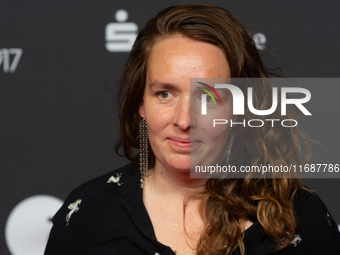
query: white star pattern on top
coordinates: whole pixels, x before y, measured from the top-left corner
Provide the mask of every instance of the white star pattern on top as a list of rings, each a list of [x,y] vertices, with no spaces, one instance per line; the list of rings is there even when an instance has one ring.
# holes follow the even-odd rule
[[[120,186],[125,183],[121,183],[119,182],[121,177],[122,173],[118,174],[117,172],[116,177],[112,176],[108,179],[107,183],[112,183],[110,182],[118,184],[118,186]]]
[[[79,205],[80,205],[82,200],[81,199],[77,199],[74,203],[71,203],[68,207],[69,210],[70,208],[70,212],[66,215],[66,226],[68,226],[70,218],[71,218],[72,214],[78,211],[79,209]]]
[[[291,243],[293,246],[293,247],[297,247],[297,244],[301,242],[302,239],[300,235],[298,234],[296,234],[295,237]]]

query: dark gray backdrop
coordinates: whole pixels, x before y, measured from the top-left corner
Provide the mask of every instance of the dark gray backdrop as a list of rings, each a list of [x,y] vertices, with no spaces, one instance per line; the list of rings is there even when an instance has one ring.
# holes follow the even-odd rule
[[[263,33],[266,38],[265,48],[280,57],[265,56],[264,60],[270,68],[282,67],[283,72],[291,77],[339,77],[340,52],[339,48],[340,38],[340,3],[335,1],[295,1],[289,0],[275,1],[271,0],[255,1],[119,1],[97,0],[85,1],[74,0],[62,1],[7,1],[1,0],[0,5],[0,168],[1,173],[0,184],[1,189],[0,204],[0,254],[11,254],[5,240],[5,232],[11,212],[22,200],[41,194],[49,195],[63,200],[72,189],[86,181],[125,164],[126,160],[116,155],[114,151],[114,142],[118,132],[115,99],[116,91],[114,84],[126,61],[128,52],[113,52],[106,49],[106,26],[110,23],[117,23],[115,15],[118,10],[123,9],[129,14],[127,22],[134,23],[140,28],[161,9],[171,5],[187,3],[207,3],[221,6],[229,10],[252,27],[256,33]],[[327,121],[320,124],[317,118],[307,120],[304,129],[312,138],[320,142],[323,146],[315,145],[314,163],[340,163],[338,146],[339,138],[338,97],[340,89],[336,86],[330,91],[325,91],[320,87],[320,93],[312,93],[313,114],[328,116]],[[340,223],[340,212],[338,187],[339,179],[306,180],[306,185],[316,190],[328,207],[338,224]],[[52,213],[38,216],[48,224]],[[43,209],[36,207],[35,211],[38,215]],[[32,229],[32,235],[41,230]],[[33,242],[31,246],[42,246]],[[26,216],[33,219],[27,211]],[[46,236],[46,230],[42,230]]]

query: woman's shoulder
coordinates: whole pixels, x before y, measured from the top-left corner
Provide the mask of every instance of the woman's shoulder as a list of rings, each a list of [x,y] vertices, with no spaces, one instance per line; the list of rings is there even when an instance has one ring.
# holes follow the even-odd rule
[[[324,203],[315,192],[299,188],[295,194],[293,202],[295,211],[297,215],[300,223],[301,222],[307,221],[311,222],[312,219],[317,224],[321,224],[319,226],[330,225],[332,219],[328,210]]]
[[[294,197],[294,201],[293,201],[298,223],[296,231],[296,237],[293,241],[293,245],[299,250],[309,254],[340,254],[340,234],[337,225],[331,215],[323,201],[313,192],[302,189],[298,189]]]
[[[86,182],[74,189],[69,195],[66,200],[71,200],[79,196],[92,197],[97,195],[103,191],[109,191],[120,194],[130,183],[133,179],[138,178],[138,170],[133,164],[129,164],[122,167],[116,169],[93,179]]]
[[[297,226],[294,239],[289,246],[278,252],[274,252],[273,249],[275,250],[275,245],[265,233],[258,221],[255,221],[253,225],[245,232],[245,239],[247,243],[248,254],[278,254],[282,255],[305,254],[332,254],[330,255],[340,254],[340,234],[337,226],[326,206],[320,198],[315,193],[305,189],[299,188],[294,195],[293,204],[297,219]]]
[[[84,183],[72,191],[66,199],[63,205],[52,219],[53,225],[45,254],[89,254],[100,246],[100,244],[107,241],[107,239],[113,239],[121,236],[128,227],[127,225],[130,221],[124,207],[121,203],[122,198],[128,194],[132,193],[136,190],[139,190],[140,175],[137,168],[132,165],[127,165]]]
[[[119,202],[122,194],[129,192],[131,185],[139,185],[140,176],[137,170],[137,168],[130,164],[112,171],[103,175],[86,182],[75,189],[69,194],[64,203],[52,220],[55,223],[59,223],[63,222],[66,227],[72,222],[77,222],[77,219],[84,221],[90,220],[90,218],[95,218],[104,213],[100,211],[104,208],[116,208],[113,210],[119,210]]]

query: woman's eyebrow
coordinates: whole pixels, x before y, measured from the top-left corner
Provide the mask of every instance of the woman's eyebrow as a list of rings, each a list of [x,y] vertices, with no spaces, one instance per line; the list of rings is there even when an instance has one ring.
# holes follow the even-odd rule
[[[164,82],[155,81],[151,83],[150,88],[150,89],[154,88],[161,89],[177,89],[180,87],[177,84]]]

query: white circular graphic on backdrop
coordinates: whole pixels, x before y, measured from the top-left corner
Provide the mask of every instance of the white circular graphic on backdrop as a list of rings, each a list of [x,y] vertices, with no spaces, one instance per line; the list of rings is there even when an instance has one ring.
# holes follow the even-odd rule
[[[44,251],[52,225],[52,221],[51,220],[54,215],[61,206],[63,201],[55,197],[47,195],[38,195],[27,198],[22,201],[13,209],[8,218],[5,230],[5,238],[9,250],[12,255],[43,255]]]
[[[118,10],[115,14],[115,17],[118,22],[124,22],[128,20],[128,12],[126,10],[122,9]]]

